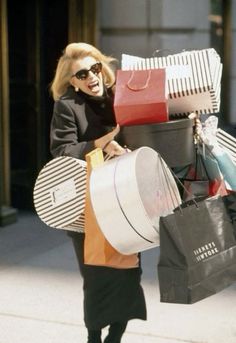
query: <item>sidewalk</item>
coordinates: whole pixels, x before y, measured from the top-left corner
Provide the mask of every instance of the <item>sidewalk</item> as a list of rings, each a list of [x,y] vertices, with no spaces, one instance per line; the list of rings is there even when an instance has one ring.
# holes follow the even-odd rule
[[[78,271],[77,264],[70,240],[63,231],[50,229],[39,220],[36,215],[26,212],[20,213],[18,220],[15,224],[0,228],[0,343],[86,343],[86,331],[83,324],[82,309],[82,281]],[[143,275],[143,286],[147,303],[148,321],[132,320],[129,325],[121,343],[236,343],[236,284],[213,296],[192,305],[181,305],[160,303],[156,267],[158,256],[158,248],[142,253]]]

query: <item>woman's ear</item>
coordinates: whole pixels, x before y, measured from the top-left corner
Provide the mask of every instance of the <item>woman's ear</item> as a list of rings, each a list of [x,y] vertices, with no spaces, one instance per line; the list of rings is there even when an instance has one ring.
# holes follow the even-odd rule
[[[77,93],[79,90],[78,86],[72,81],[70,81],[70,83],[74,88]]]

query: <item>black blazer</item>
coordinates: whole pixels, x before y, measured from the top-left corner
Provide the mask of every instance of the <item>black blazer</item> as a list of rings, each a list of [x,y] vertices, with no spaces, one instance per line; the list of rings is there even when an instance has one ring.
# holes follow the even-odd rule
[[[94,109],[84,97],[75,92],[74,88],[71,86],[63,96],[59,100],[55,101],[51,123],[50,140],[50,149],[53,157],[63,156],[69,156],[77,158],[84,159],[86,154],[95,148],[94,144],[94,140],[106,134],[114,125],[104,125],[100,116],[95,113]],[[102,106],[102,102],[100,105],[97,106]]]

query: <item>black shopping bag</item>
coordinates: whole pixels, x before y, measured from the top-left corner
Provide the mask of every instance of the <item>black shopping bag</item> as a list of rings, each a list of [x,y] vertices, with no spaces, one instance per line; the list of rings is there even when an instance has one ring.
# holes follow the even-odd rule
[[[228,211],[228,212],[233,224],[235,238],[236,240],[236,192],[232,192],[228,194],[230,195],[225,196],[222,198],[225,204]]]
[[[236,240],[234,235],[232,222],[222,197],[217,195],[206,199],[199,199],[193,202],[186,202],[172,214],[160,218],[160,259],[158,265],[158,272],[161,302],[191,304],[203,299],[220,291],[236,281]]]

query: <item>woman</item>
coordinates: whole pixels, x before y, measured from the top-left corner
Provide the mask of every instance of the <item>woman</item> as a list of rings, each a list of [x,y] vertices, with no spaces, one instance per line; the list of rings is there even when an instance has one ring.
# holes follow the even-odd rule
[[[96,148],[102,148],[105,153],[112,156],[124,154],[125,150],[115,139],[119,131],[119,127],[116,123],[113,108],[113,90],[115,82],[115,75],[111,66],[116,60],[104,55],[97,48],[85,43],[73,43],[68,45],[59,60],[54,79],[51,86],[52,95],[55,101],[53,116],[51,124],[51,152],[54,158],[63,155],[84,159],[86,154]],[[84,283],[84,319],[88,332],[88,343],[101,343],[101,333],[103,328],[109,325],[109,333],[103,342],[108,343],[119,343],[129,320],[135,318],[146,320],[146,309],[143,291],[140,284],[141,274],[141,268],[123,269],[85,265],[83,257],[84,232],[82,228],[80,233],[70,232]]]

